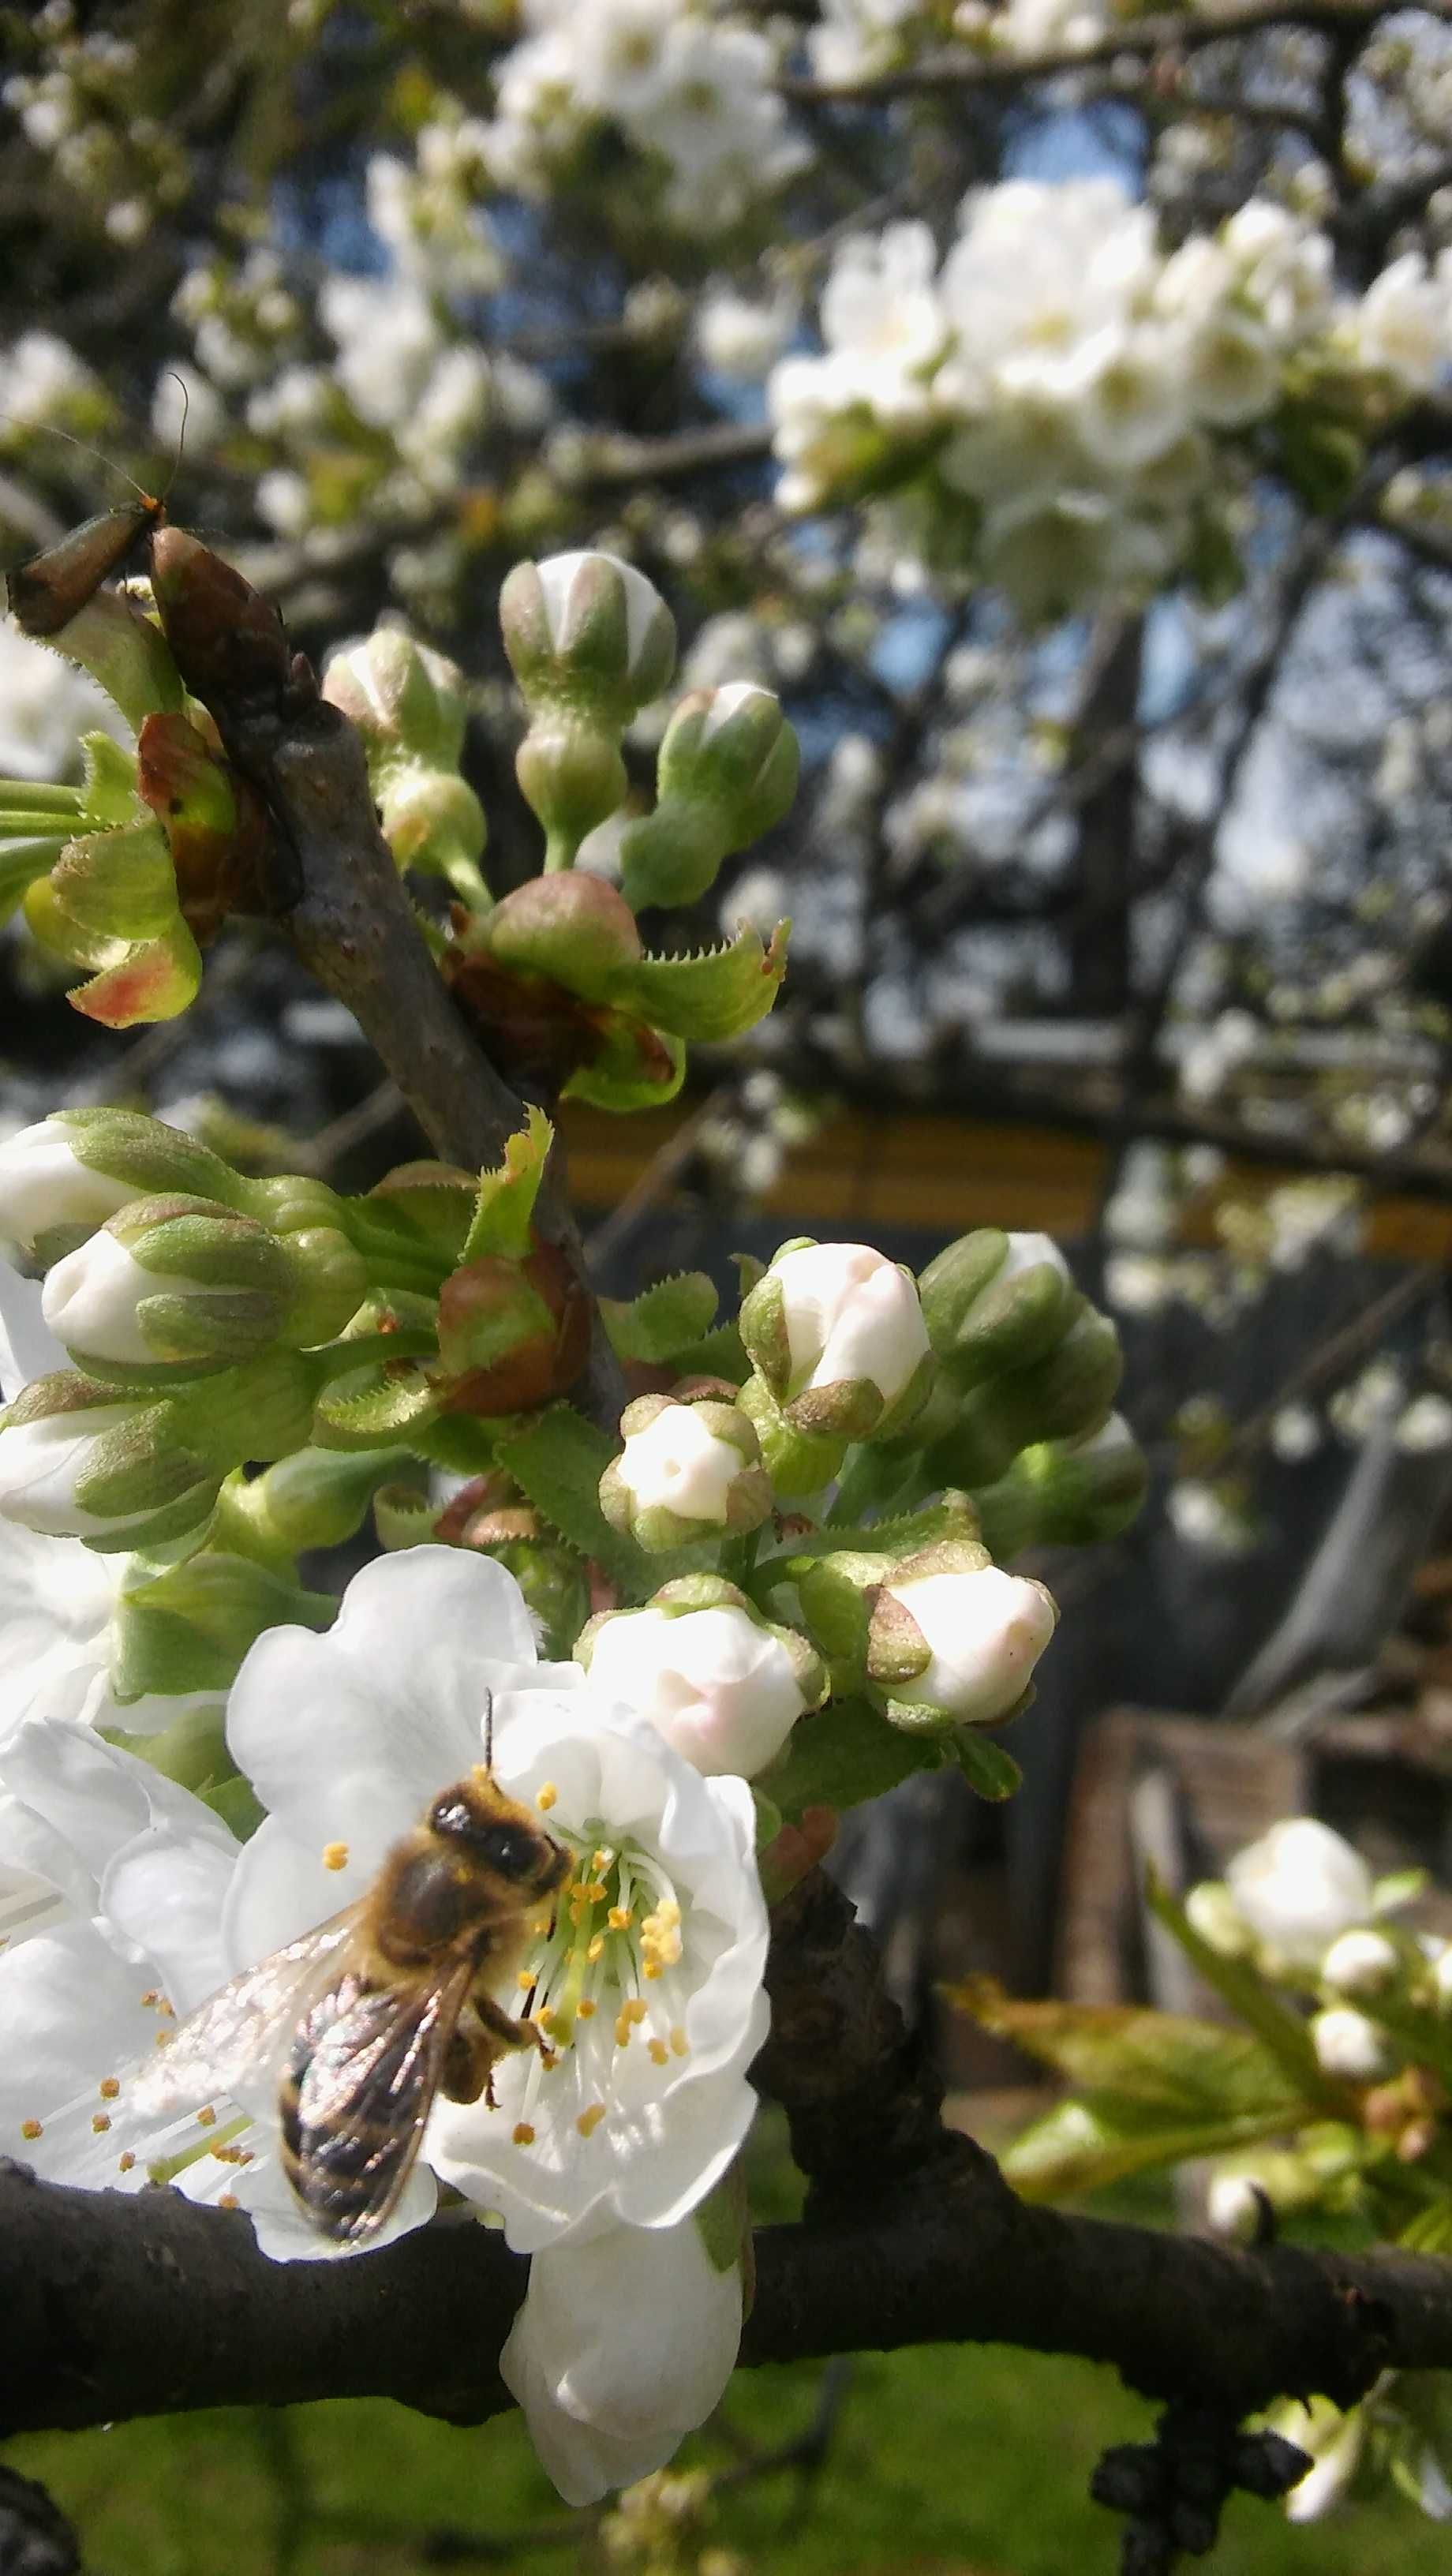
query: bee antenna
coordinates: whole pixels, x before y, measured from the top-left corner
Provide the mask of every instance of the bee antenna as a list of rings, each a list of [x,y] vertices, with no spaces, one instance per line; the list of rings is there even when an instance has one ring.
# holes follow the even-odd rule
[[[100,448],[50,422],[24,422],[11,413],[0,411],[0,420],[54,439],[58,439],[97,461],[120,480],[125,482],[144,502],[153,499],[139,483]]]
[[[486,1768],[492,1775],[493,1769],[493,1730],[494,1696],[492,1689],[486,1686],[484,1694],[484,1731]]]

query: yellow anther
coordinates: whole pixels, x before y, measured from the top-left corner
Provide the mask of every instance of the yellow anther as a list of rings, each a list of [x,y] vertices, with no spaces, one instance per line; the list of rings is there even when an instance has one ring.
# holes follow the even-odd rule
[[[643,1965],[642,1973],[644,1978],[648,1980],[657,1980],[663,1973],[663,1968],[661,1962],[655,1959],[647,1959]]]
[[[609,1866],[612,1855],[607,1849],[597,1848],[592,1855],[591,1866],[594,1872],[598,1874]]]
[[[576,2007],[576,2018],[581,2019],[590,2019],[596,2014],[597,2006],[593,1999],[583,1998]]]
[[[647,2018],[647,2006],[642,1998],[635,1997],[627,2000],[623,2007],[624,2014],[633,2023],[640,2023]]]
[[[547,2074],[555,2070],[559,2062],[559,2057],[556,2051],[548,2047],[542,2047],[540,2051],[540,2060],[542,2071]]]
[[[119,2079],[112,2077],[107,2077],[101,2081],[98,2089],[102,2099],[113,2100],[119,2096],[121,2088]]]
[[[325,1845],[321,1855],[323,1866],[331,1872],[339,1872],[347,1866],[349,1858],[349,1846],[346,1841],[334,1840]]]
[[[663,2066],[669,2062],[669,2051],[666,2043],[657,2037],[652,2037],[648,2043],[648,2053],[655,2064]]]
[[[122,2153],[118,2160],[118,2169],[123,2173],[127,2173],[134,2169],[136,2158],[133,2151],[127,2150]]]
[[[614,2035],[616,2045],[623,2047],[628,2044],[633,2023],[627,2011],[623,2010],[618,2015],[615,2022]]]
[[[556,1805],[559,1791],[553,1782],[547,1781],[542,1783],[536,1794],[536,1805],[543,1812],[547,1812]]]
[[[20,2125],[20,2133],[23,2139],[30,2141],[38,2140],[43,2134],[42,2124],[38,2119],[26,2118]]]
[[[156,2048],[163,2049],[170,2045],[173,2036],[171,2032],[162,2030],[155,2035],[154,2044]]]
[[[144,1991],[140,1999],[143,2008],[156,2008],[161,2000],[158,1990],[154,1989]]]
[[[628,1930],[633,1920],[631,1908],[615,1906],[609,1909],[606,1920],[611,1930]]]
[[[609,1891],[604,1883],[597,1880],[586,1886],[585,1893],[592,1905],[604,1901]]]
[[[674,2026],[670,2032],[670,2045],[672,2052],[679,2057],[685,2057],[689,2052],[689,2045],[686,2033],[682,2026]]]
[[[554,2008],[548,2004],[538,2009],[534,2017],[539,2028],[547,2032],[553,2029],[557,2018]]]
[[[522,2121],[515,2125],[512,2133],[513,2143],[521,2147],[530,2145],[534,2143],[536,2132],[530,2123]]]
[[[576,2121],[577,2130],[583,2138],[589,2138],[604,2119],[606,2115],[606,2105],[597,2101],[579,2115]]]
[[[516,1972],[516,1985],[522,1991],[528,1992],[534,1987],[536,1980],[535,1971],[527,1969],[522,1969]]]
[[[604,1935],[596,1934],[589,1942],[586,1954],[588,1963],[594,1964],[602,1957],[606,1945]]]
[[[175,2017],[175,2008],[168,1996],[160,1994],[157,1999],[157,2009],[162,2015],[173,2018]]]
[[[214,2106],[205,2106],[197,2112],[196,2116],[198,2124],[204,2127],[209,2127],[215,2124],[217,2115]]]
[[[240,2205],[235,2195],[228,2191],[218,2196],[217,2207],[221,2209],[236,2210]]]
[[[112,2124],[110,2116],[105,2113],[97,2113],[92,2116],[91,2126],[94,2133],[99,2135],[108,2132]]]

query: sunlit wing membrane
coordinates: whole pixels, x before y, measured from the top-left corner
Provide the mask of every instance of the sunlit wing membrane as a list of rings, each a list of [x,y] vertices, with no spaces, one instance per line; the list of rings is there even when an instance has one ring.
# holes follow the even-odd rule
[[[324,1983],[336,1978],[340,1953],[353,1933],[359,1907],[352,1906],[240,1973],[176,2026],[128,2087],[131,2102],[143,2115],[171,2114],[205,2101],[212,2093],[233,2093],[248,2079],[267,2078],[282,2059],[303,2014]]]
[[[318,2228],[340,2240],[356,2240],[380,2227],[394,2206],[412,2168],[475,1967],[468,1956],[452,1964],[443,1980],[412,1990],[371,1987],[348,1975],[316,2002],[297,2030],[296,2044],[280,2090],[284,2169],[301,2204]]]

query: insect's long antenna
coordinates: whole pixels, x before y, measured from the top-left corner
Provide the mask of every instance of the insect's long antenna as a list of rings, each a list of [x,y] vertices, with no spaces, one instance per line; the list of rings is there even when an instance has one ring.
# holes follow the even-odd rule
[[[35,430],[42,435],[58,439],[96,460],[131,488],[145,502],[153,499],[137,481],[100,448],[52,423],[44,422],[25,423],[17,421],[14,415],[0,411],[0,421],[8,421],[12,425]]]
[[[486,1686],[484,1694],[484,1709],[483,1713],[486,1768],[492,1775],[493,1769],[493,1727],[494,1695],[492,1689]]]

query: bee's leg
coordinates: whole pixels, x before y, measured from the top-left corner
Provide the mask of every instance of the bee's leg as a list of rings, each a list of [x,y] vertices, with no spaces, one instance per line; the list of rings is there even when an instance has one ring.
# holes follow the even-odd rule
[[[485,2064],[482,2080],[468,2097],[450,2097],[476,2099],[482,2089],[487,2108],[498,2108],[492,2081],[492,2061],[499,2053],[534,2046],[545,2056],[548,2052],[548,2042],[537,2024],[527,2016],[511,2016],[489,1995],[477,1992],[472,2001],[481,2030],[474,2036],[473,2045],[482,2055]]]
[[[450,2040],[440,2081],[440,2090],[446,2099],[461,2103],[472,2103],[489,2090],[489,2074],[494,2051],[483,2031],[470,2031],[461,2024],[455,2030]]]

